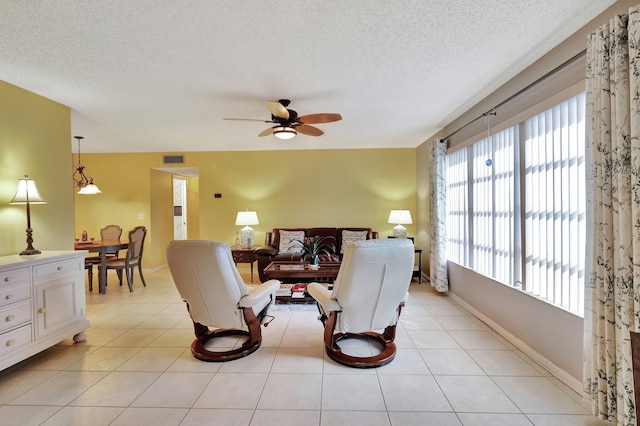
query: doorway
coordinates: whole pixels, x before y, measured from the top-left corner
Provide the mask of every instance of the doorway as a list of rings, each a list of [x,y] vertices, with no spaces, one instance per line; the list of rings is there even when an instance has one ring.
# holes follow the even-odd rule
[[[183,240],[187,239],[187,179],[179,176],[173,176],[173,216],[174,240]]]

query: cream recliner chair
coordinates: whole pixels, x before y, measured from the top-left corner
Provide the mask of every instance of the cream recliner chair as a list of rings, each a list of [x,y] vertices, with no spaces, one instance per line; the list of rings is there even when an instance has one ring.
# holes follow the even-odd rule
[[[306,289],[317,301],[324,327],[324,339],[326,352],[330,358],[337,362],[348,366],[362,368],[379,367],[392,361],[396,352],[396,346],[394,342],[396,325],[403,305],[406,300],[413,272],[414,260],[414,247],[412,241],[407,239],[372,239],[349,244],[346,249],[339,272],[332,291],[318,283],[310,283]],[[375,339],[385,347],[379,354],[367,357],[357,357],[343,353],[338,344],[339,340],[352,337],[366,337]]]
[[[196,339],[190,347],[195,358],[206,361],[227,361],[247,356],[259,348],[262,339],[260,326],[267,315],[268,309],[275,300],[275,293],[281,283],[276,280],[270,280],[260,285],[246,286],[234,263],[229,245],[225,243],[201,240],[181,240],[169,242],[167,249],[167,259],[172,277],[181,296],[187,304],[187,308],[193,321]],[[241,335],[248,336],[247,340],[238,348],[226,351],[212,351],[204,348],[206,342],[215,337]]]

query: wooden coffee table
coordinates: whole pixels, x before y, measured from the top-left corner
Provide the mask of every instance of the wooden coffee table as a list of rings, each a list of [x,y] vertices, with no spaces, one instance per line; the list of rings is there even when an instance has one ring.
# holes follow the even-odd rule
[[[299,283],[318,282],[332,284],[337,277],[340,266],[340,262],[321,262],[319,269],[307,269],[302,262],[288,261],[277,261],[269,264],[264,270],[265,276],[269,279],[277,279],[284,283]],[[305,296],[301,298],[296,298],[289,296],[276,296],[276,301],[282,303],[315,303],[315,299],[305,292]]]
[[[308,269],[302,262],[290,261],[276,261],[270,263],[264,270],[264,275],[269,279],[276,279],[287,283],[310,282],[316,281],[323,282],[333,282],[337,277],[340,266],[340,262],[321,262],[318,269]]]

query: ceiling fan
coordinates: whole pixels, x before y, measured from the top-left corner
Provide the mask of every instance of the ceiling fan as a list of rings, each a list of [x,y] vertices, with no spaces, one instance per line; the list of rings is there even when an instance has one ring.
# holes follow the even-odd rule
[[[341,115],[336,113],[320,113],[298,116],[297,112],[286,107],[291,103],[289,99],[281,99],[277,101],[267,101],[267,106],[271,114],[271,120],[235,118],[224,118],[224,120],[251,121],[256,121],[277,124],[274,126],[266,129],[258,135],[260,137],[267,136],[272,134],[279,139],[290,139],[295,137],[298,132],[310,136],[320,136],[325,133],[318,128],[310,125],[338,121],[342,119]]]

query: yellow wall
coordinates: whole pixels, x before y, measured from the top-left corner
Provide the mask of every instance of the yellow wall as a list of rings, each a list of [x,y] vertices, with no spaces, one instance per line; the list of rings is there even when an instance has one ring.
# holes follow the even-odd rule
[[[33,205],[31,209],[31,218],[35,248],[41,250],[68,250],[73,248],[73,226],[74,216],[72,178],[70,120],[70,111],[67,107],[7,83],[0,80],[0,255],[17,254],[26,248],[26,210],[25,206],[7,204],[15,194],[18,180],[26,174],[35,181],[43,198],[47,201],[47,205]]]
[[[390,209],[404,208],[416,213],[416,149],[368,149],[361,150],[276,151],[272,152],[208,152],[186,153],[184,167],[198,167],[199,179],[190,179],[189,190],[191,199],[195,190],[199,192],[198,200],[186,208],[195,215],[199,209],[199,222],[188,223],[189,237],[218,240],[233,243],[236,231],[235,218],[238,211],[248,209],[258,212],[260,224],[254,226],[256,244],[262,244],[266,232],[275,227],[330,226],[356,226],[371,227],[385,237],[392,234],[393,225],[386,223]],[[156,219],[156,210],[161,211],[163,202],[155,202],[165,197],[160,191],[172,192],[170,188],[153,181],[162,178],[163,173],[150,173],[151,169],[163,167],[161,153],[127,154],[82,154],[82,163],[103,192],[96,196],[76,195],[76,236],[85,229],[92,235],[97,235],[100,227],[108,223],[119,223],[125,230],[141,224],[149,228],[145,250],[145,268],[154,268],[164,264],[164,249],[172,227],[170,220]],[[415,235],[415,225],[407,225],[408,235]],[[222,194],[222,198],[213,198],[216,192]],[[140,212],[145,219],[137,219]]]

